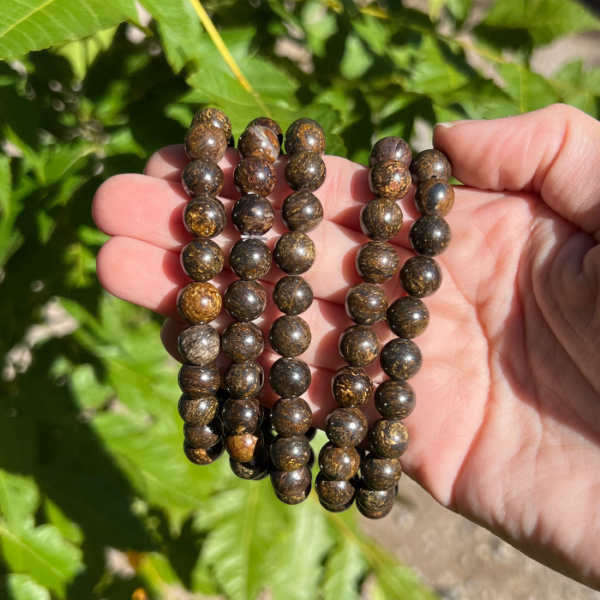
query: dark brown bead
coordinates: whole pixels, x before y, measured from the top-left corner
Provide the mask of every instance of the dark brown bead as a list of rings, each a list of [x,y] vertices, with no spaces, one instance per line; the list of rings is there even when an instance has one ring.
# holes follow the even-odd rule
[[[221,418],[225,427],[230,434],[240,434],[253,433],[259,426],[261,414],[261,408],[259,402],[254,398],[243,398],[239,399],[229,398],[223,405],[221,412]]]
[[[286,496],[294,496],[299,495],[309,487],[312,480],[311,473],[305,465],[296,471],[289,471],[273,470],[271,473],[271,483],[276,491]]]
[[[398,256],[394,248],[388,242],[372,241],[361,247],[356,257],[356,268],[360,276],[368,283],[383,283],[387,281],[397,273],[399,266],[399,261]]]
[[[442,272],[435,260],[429,257],[420,256],[416,256],[407,260],[404,264],[400,272],[400,282],[405,292],[411,296],[419,298],[426,297],[436,292],[440,287],[442,280]]]
[[[420,350],[416,344],[410,340],[396,338],[387,343],[381,351],[380,359],[380,363],[383,370],[389,377],[395,380],[405,380],[414,377],[418,372],[422,365],[422,355]]]
[[[256,126],[260,126],[265,127],[269,129],[277,136],[279,142],[280,148],[283,144],[283,132],[279,124],[274,120],[268,117],[259,117],[252,120],[248,125],[248,127]]]
[[[272,463],[278,469],[284,471],[293,471],[307,465],[309,459],[311,454],[311,447],[305,435],[290,437],[279,437],[272,445],[270,450]]]
[[[381,139],[374,144],[368,164],[372,167],[379,162],[390,160],[401,162],[408,169],[412,161],[412,152],[408,143],[401,138],[390,136]]]
[[[381,458],[397,458],[401,456],[408,446],[409,440],[408,428],[400,421],[392,421],[384,419],[380,419],[374,423],[369,431],[369,443],[374,454]]]
[[[188,364],[184,364],[180,369],[178,377],[178,382],[181,390],[187,397],[192,399],[209,397],[214,395],[219,388],[220,382],[220,373],[216,364],[212,363],[205,366],[197,366]]]
[[[319,155],[313,152],[300,152],[289,157],[284,171],[284,175],[287,185],[293,190],[299,191],[299,190],[311,192],[316,190],[322,185],[325,180],[326,174],[326,167],[324,162]]]
[[[361,505],[357,503],[357,507],[360,513],[365,517],[372,520],[377,520],[383,518],[389,514],[393,508],[394,502],[392,501],[381,510],[379,511],[370,511],[365,508]]]
[[[254,238],[240,240],[236,243],[231,250],[229,258],[229,264],[232,271],[239,277],[244,280],[254,280],[263,277],[270,269],[272,262],[272,256],[271,252],[265,243],[261,240]]]
[[[345,306],[348,316],[359,325],[371,325],[385,318],[388,307],[388,303],[386,294],[377,284],[363,283],[355,286],[348,291],[345,301]]]
[[[298,494],[294,495],[286,495],[281,493],[274,489],[274,492],[277,498],[282,502],[289,505],[295,505],[299,504],[307,499],[311,491],[312,486],[310,485],[302,492]]]
[[[394,489],[400,479],[402,472],[402,468],[399,458],[380,458],[370,452],[361,462],[361,473],[364,483],[370,488],[374,490],[389,490]]]
[[[232,221],[234,225],[243,235],[254,236],[262,236],[273,227],[275,214],[273,207],[268,199],[253,193],[242,196],[234,205],[232,211]]]
[[[307,364],[303,360],[285,358],[281,358],[272,365],[269,376],[269,379],[272,390],[279,396],[283,398],[290,398],[299,397],[307,391],[311,383],[311,372]]]
[[[298,275],[304,273],[313,265],[316,255],[315,245],[309,236],[300,232],[289,232],[280,237],[275,246],[273,256],[277,266],[287,274]]]
[[[293,122],[287,130],[285,138],[285,148],[288,155],[293,155],[300,152],[312,152],[321,155],[325,153],[326,143],[324,132],[317,122],[311,119],[306,118],[302,118]]]
[[[181,254],[181,264],[184,271],[188,276],[197,281],[204,282],[208,281],[216,277],[222,271],[224,264],[224,258],[222,250],[216,243],[209,239],[201,239],[194,240],[184,247]]]
[[[219,406],[217,398],[213,396],[204,398],[190,399],[185,395],[181,395],[178,405],[178,411],[183,421],[192,426],[201,426],[206,425],[211,422],[217,413]]]
[[[448,224],[443,218],[433,215],[428,215],[422,217],[415,221],[410,231],[409,238],[410,243],[414,251],[421,255],[432,257],[443,253],[449,245],[452,237],[451,230]]]
[[[258,125],[248,127],[241,135],[238,141],[238,149],[242,158],[255,157],[259,157],[267,160],[272,163],[276,160],[280,152],[280,145],[276,134],[270,129],[266,127]]]
[[[247,463],[261,454],[264,448],[264,444],[262,432],[258,429],[254,433],[237,435],[233,434],[225,437],[225,447],[231,458],[241,463]]]
[[[292,231],[297,231],[305,233],[312,231],[320,224],[323,219],[323,207],[320,201],[312,193],[305,191],[299,191],[291,194],[284,200],[282,207],[282,220],[286,227]]]
[[[315,490],[322,501],[329,506],[339,506],[344,505],[353,499],[355,493],[355,489],[352,481],[346,480],[329,480],[320,472],[315,481]]]
[[[412,339],[422,334],[426,329],[428,325],[430,316],[427,307],[420,299],[409,296],[405,296],[396,300],[389,308],[387,312],[387,318],[389,327],[398,337],[406,339]]]
[[[373,240],[380,241],[386,241],[395,237],[401,229],[403,222],[403,217],[401,209],[396,202],[384,197],[382,198],[376,198],[368,202],[361,211],[360,218],[360,223],[363,233]]]
[[[377,512],[386,509],[390,503],[394,502],[396,495],[395,488],[384,490],[372,490],[362,483],[356,491],[356,504],[361,506],[368,511],[373,512]]]
[[[177,304],[180,315],[189,322],[195,324],[205,324],[214,320],[220,313],[222,306],[222,300],[218,291],[212,284],[205,282],[192,282],[183,288],[178,294]]]
[[[203,157],[209,158],[216,162],[220,161],[224,156],[227,145],[227,138],[222,130],[204,122],[191,127],[187,132],[184,144],[187,155],[193,160]]]
[[[308,459],[307,467],[312,470],[313,467],[315,462],[315,456],[314,451],[311,446],[310,448],[310,452],[309,461]]]
[[[194,116],[191,124],[192,126],[204,123],[209,124],[222,130],[226,138],[229,139],[232,134],[232,128],[230,120],[224,112],[218,108],[206,107],[197,112]]]
[[[281,437],[291,437],[305,434],[309,429],[312,423],[312,412],[309,406],[303,398],[282,398],[276,402],[272,408],[271,417],[272,426]]]
[[[235,363],[242,363],[256,360],[262,353],[264,349],[264,340],[261,330],[253,323],[232,322],[226,329],[221,336],[221,347],[226,356]]]
[[[249,361],[244,363],[231,363],[224,374],[224,383],[225,387],[234,398],[254,398],[259,393],[263,386],[264,382],[264,373],[260,364],[253,361]]]
[[[183,361],[194,365],[203,366],[213,362],[218,357],[220,346],[218,333],[210,325],[204,324],[202,325],[194,325],[186,328],[178,337],[178,349]]]
[[[211,464],[219,458],[223,454],[224,448],[224,442],[222,438],[219,442],[212,447],[207,449],[199,449],[191,447],[187,442],[184,442],[184,451],[185,455],[192,463],[205,466]]]
[[[224,206],[218,199],[207,196],[203,196],[192,199],[186,206],[184,212],[184,224],[187,230],[196,237],[203,238],[212,238],[220,234],[227,224],[227,215]]]
[[[373,166],[370,173],[369,182],[371,190],[376,196],[385,197],[392,199],[398,199],[402,198],[408,193],[411,183],[411,178],[409,170],[400,161],[388,160],[380,162]]]
[[[305,435],[309,441],[311,441],[315,438],[317,431],[318,430],[314,427],[310,427],[308,431],[305,434]]]
[[[275,304],[280,311],[288,315],[294,316],[305,312],[311,305],[314,299],[312,289],[308,283],[301,276],[285,276],[278,281],[273,292],[273,299]]]
[[[338,506],[334,506],[324,503],[320,498],[319,501],[322,507],[329,512],[335,513],[339,513],[343,512],[347,510],[352,506],[354,502],[354,497],[348,503]]]
[[[223,426],[221,421],[217,416],[213,421],[205,425],[199,426],[192,426],[185,424],[183,429],[184,433],[184,437],[187,443],[194,448],[199,448],[206,449],[215,445],[221,438],[223,434]]]
[[[357,325],[348,328],[342,333],[339,343],[339,350],[344,360],[354,367],[364,367],[369,365],[375,361],[379,354],[380,348],[380,343],[377,335],[374,330],[369,327]]]
[[[421,152],[414,159],[411,166],[411,170],[417,182],[433,179],[445,181],[449,181],[451,174],[451,166],[447,158],[438,150],[429,149]]]
[[[364,369],[357,367],[344,367],[337,372],[332,381],[332,393],[337,402],[342,406],[348,408],[362,406],[367,403],[373,393],[373,383],[371,379]]]
[[[358,446],[364,439],[367,434],[368,426],[367,420],[364,414],[357,408],[336,408],[327,416],[326,423],[326,434],[329,440],[335,445],[341,448],[346,448]]]
[[[188,163],[182,173],[182,184],[186,193],[190,196],[194,197],[201,196],[218,196],[221,192],[223,188],[224,180],[223,172],[216,162],[209,158],[205,157],[201,157]]]
[[[409,416],[414,409],[416,401],[414,390],[406,381],[397,381],[389,379],[382,383],[377,389],[375,393],[375,405],[381,416],[389,420],[401,420]]]
[[[321,472],[327,479],[335,481],[348,480],[352,478],[357,473],[360,463],[360,457],[357,451],[353,448],[339,448],[329,441],[321,449],[319,456],[319,467]]]
[[[273,190],[276,183],[276,172],[273,164],[264,158],[254,157],[248,157],[240,161],[234,170],[234,184],[236,188],[240,193],[245,194],[253,193],[262,196],[268,196]]]
[[[304,319],[298,316],[292,316],[284,315],[276,320],[270,328],[269,339],[272,349],[278,354],[287,358],[293,358],[302,354],[307,350],[311,342],[311,333],[310,328]]]
[[[228,288],[223,299],[225,307],[228,313],[235,319],[242,322],[248,322],[256,319],[264,312],[266,305],[266,293],[263,287],[257,281],[250,281],[236,280]]]
[[[433,214],[444,218],[453,208],[455,197],[455,192],[451,185],[446,182],[435,179],[430,179],[419,184],[416,190],[414,200],[416,209],[423,215],[429,214]]]
[[[245,463],[241,463],[230,457],[229,461],[231,469],[235,475],[244,480],[256,480],[261,479],[268,474],[268,457],[264,449],[258,456]]]

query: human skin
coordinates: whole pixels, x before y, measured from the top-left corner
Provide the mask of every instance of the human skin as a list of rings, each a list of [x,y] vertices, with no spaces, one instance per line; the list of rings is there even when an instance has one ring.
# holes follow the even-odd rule
[[[520,116],[492,121],[474,121],[436,126],[433,144],[450,158],[455,177],[466,185],[457,189],[455,207],[447,218],[454,236],[449,249],[437,259],[445,277],[439,292],[425,300],[431,315],[430,326],[416,341],[424,356],[424,366],[412,381],[418,406],[406,421],[412,440],[402,460],[404,469],[442,505],[482,525],[543,564],[600,590],[600,175],[600,123],[576,109],[558,105]],[[177,291],[189,281],[180,268],[179,252],[191,239],[180,221],[187,198],[180,184],[180,172],[188,161],[180,145],[159,150],[147,163],[145,174],[116,175],[99,188],[92,208],[97,226],[112,237],[98,254],[98,277],[108,292],[168,317],[161,333],[166,349],[178,359],[176,339],[183,327],[176,306]],[[326,155],[327,179],[315,195],[323,202],[325,219],[310,235],[317,247],[317,261],[304,276],[314,289],[315,301],[302,317],[311,325],[313,342],[302,358],[310,365],[314,380],[306,396],[320,427],[334,403],[329,387],[335,371],[345,365],[336,349],[340,333],[351,324],[343,309],[346,291],[360,282],[353,263],[357,251],[367,240],[359,226],[359,210],[372,196],[368,187],[368,169],[341,158]],[[401,263],[412,255],[407,235],[417,214],[413,202],[414,189],[401,201],[406,223],[393,241]],[[231,178],[238,152],[229,149],[220,164],[226,176],[222,198],[229,213],[237,195]],[[289,191],[283,179],[284,156],[276,162],[278,183],[271,197],[277,212]],[[216,240],[227,254],[238,236],[231,224]],[[271,302],[258,323],[268,340],[268,326],[280,314]],[[274,266],[262,282],[270,299],[274,284],[283,274]],[[397,276],[382,286],[391,301],[402,294]],[[222,293],[235,277],[227,268],[213,282]],[[260,360],[266,371],[277,358],[268,346]],[[385,378],[377,361],[367,369],[377,384]],[[384,323],[374,326],[383,344],[393,337]],[[268,246],[285,231],[278,216]],[[260,400],[269,406],[277,399],[266,385]],[[221,331],[230,320],[223,312],[215,323]],[[377,418],[372,402],[365,410],[370,422]]]

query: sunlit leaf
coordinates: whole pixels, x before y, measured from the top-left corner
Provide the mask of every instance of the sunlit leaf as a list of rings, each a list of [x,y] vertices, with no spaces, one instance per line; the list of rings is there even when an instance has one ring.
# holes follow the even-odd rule
[[[6,586],[10,600],[50,600],[50,594],[47,589],[37,584],[29,575],[17,573],[12,573],[7,576],[6,581]]]

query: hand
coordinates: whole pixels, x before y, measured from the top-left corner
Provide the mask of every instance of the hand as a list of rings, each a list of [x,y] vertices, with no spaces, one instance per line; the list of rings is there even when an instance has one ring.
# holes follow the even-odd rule
[[[450,157],[456,177],[470,187],[457,189],[455,208],[447,218],[453,230],[453,244],[439,259],[445,277],[439,292],[426,300],[432,318],[428,329],[417,341],[423,352],[424,366],[412,383],[417,395],[417,407],[407,421],[412,440],[403,460],[404,469],[444,505],[493,531],[537,560],[589,585],[600,587],[600,294],[600,124],[573,108],[555,106],[526,115],[495,121],[464,122],[435,128],[434,144]],[[122,175],[111,178],[97,191],[93,213],[98,227],[113,237],[100,251],[97,276],[109,292],[168,317],[161,336],[168,351],[177,358],[176,337],[184,327],[176,310],[177,291],[189,281],[179,265],[179,251],[191,238],[182,225],[181,214],[187,198],[178,180],[187,160],[180,145],[162,149],[149,160],[145,175]],[[315,292],[315,302],[305,315],[313,334],[313,344],[302,358],[311,366],[314,382],[306,395],[319,426],[335,404],[329,388],[334,372],[343,365],[336,346],[340,333],[351,324],[342,305],[348,288],[360,282],[354,266],[356,252],[367,240],[358,227],[360,207],[372,197],[367,184],[368,169],[343,159],[326,156],[327,180],[317,194],[325,208],[325,221],[310,234],[317,247],[317,262],[305,276]],[[411,194],[401,201],[406,223],[394,242],[402,263],[412,255],[407,234],[416,215]],[[227,181],[222,198],[229,212],[237,195],[232,183],[232,170],[238,154],[231,149],[221,163]],[[277,163],[279,182],[271,198],[277,210],[289,191],[283,181],[284,156]],[[230,225],[217,240],[226,253],[239,236]],[[279,314],[271,303],[259,323],[268,340],[268,326]],[[402,294],[397,278],[383,286],[390,301]],[[263,283],[269,295],[282,273],[273,267]],[[235,276],[226,270],[214,281],[222,293]],[[384,323],[375,326],[383,344],[392,337]],[[267,348],[262,361],[266,371],[277,357]],[[270,405],[276,400],[267,383],[261,401]],[[377,363],[369,369],[376,382],[385,379]],[[221,329],[231,320],[223,313],[215,323]],[[277,221],[270,244],[285,230]],[[366,410],[371,421],[377,417],[372,406]]]

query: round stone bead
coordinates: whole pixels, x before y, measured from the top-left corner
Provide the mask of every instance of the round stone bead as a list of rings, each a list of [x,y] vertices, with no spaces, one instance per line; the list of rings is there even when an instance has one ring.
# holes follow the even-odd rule
[[[326,175],[326,167],[324,162],[320,156],[313,152],[300,152],[290,156],[284,170],[284,175],[286,183],[292,190],[313,192],[323,185]]]
[[[312,231],[320,224],[323,219],[323,207],[320,201],[311,192],[305,191],[299,191],[291,194],[284,200],[282,207],[282,219],[285,226],[291,231],[296,231],[306,233]]]
[[[275,213],[272,205],[267,199],[254,193],[243,195],[234,205],[232,211],[232,222],[241,234],[251,236],[262,236],[271,229],[274,223]]]
[[[383,283],[387,281],[397,273],[399,266],[399,261],[397,253],[389,243],[380,241],[372,241],[361,247],[356,257],[356,267],[359,274],[367,283]]]
[[[357,451],[353,448],[339,448],[330,442],[327,442],[321,449],[319,456],[319,467],[322,474],[329,480],[336,481],[349,480],[357,473],[360,463],[360,457]]]
[[[309,487],[312,479],[309,469],[305,466],[293,471],[272,470],[271,474],[271,482],[276,492],[288,496],[294,496],[299,495]]]
[[[194,197],[201,196],[216,196],[220,194],[223,188],[224,180],[223,172],[216,162],[209,158],[205,157],[201,157],[188,163],[182,173],[182,184],[186,193],[190,196]]]
[[[363,506],[357,503],[357,507],[360,513],[365,517],[372,520],[378,520],[388,515],[391,511],[395,502],[392,501],[381,510],[379,511],[369,511]]]
[[[402,198],[408,193],[411,183],[411,178],[409,170],[400,161],[387,160],[375,164],[370,171],[369,182],[371,191],[377,196],[382,197],[387,197],[391,199],[398,199]]]
[[[177,304],[180,315],[189,322],[195,324],[205,324],[214,320],[220,313],[222,306],[222,300],[218,291],[212,284],[205,282],[192,282],[183,288],[178,294]]]
[[[192,463],[204,466],[212,464],[215,461],[223,454],[224,448],[224,443],[222,438],[219,442],[212,447],[207,449],[197,449],[192,447],[186,442],[184,442],[184,454]]]
[[[375,406],[383,418],[390,420],[401,420],[409,416],[414,409],[416,401],[414,390],[406,381],[396,381],[390,379],[385,381],[376,389],[374,402]]]
[[[387,508],[389,504],[394,502],[396,495],[395,488],[384,490],[372,490],[363,484],[358,486],[356,493],[356,504],[361,506],[369,512],[376,512],[381,511]]]
[[[216,162],[220,161],[224,156],[227,145],[228,138],[224,134],[223,130],[206,123],[201,123],[191,127],[187,132],[184,144],[187,155],[193,160],[203,157],[209,158]]]
[[[451,166],[448,160],[442,153],[437,150],[430,149],[421,152],[416,156],[412,163],[411,168],[413,175],[417,182],[421,182],[432,179],[448,182],[451,176]]]
[[[234,363],[230,364],[225,373],[224,378],[225,387],[234,398],[254,398],[259,393],[263,386],[264,382],[264,373],[260,364],[253,361],[249,361],[244,363]]]
[[[283,145],[283,132],[279,124],[274,120],[268,117],[260,117],[253,119],[248,125],[248,129],[249,127],[258,126],[265,127],[269,129],[277,136],[280,147]]]
[[[310,444],[304,435],[300,436],[288,437],[281,437],[275,440],[271,447],[270,452],[272,462],[275,468],[284,471],[293,471],[307,465],[311,454],[311,449]]]
[[[420,350],[416,344],[410,340],[395,338],[386,344],[381,352],[380,360],[381,366],[385,373],[391,378],[395,380],[405,380],[414,377],[418,372],[422,365],[422,355]]]
[[[320,472],[315,481],[315,489],[321,501],[329,506],[339,506],[344,505],[351,501],[355,494],[355,488],[352,481],[348,480],[329,480]]]
[[[312,412],[309,406],[303,398],[282,398],[273,405],[271,413],[271,423],[276,432],[282,437],[291,437],[303,435],[308,431],[312,423]]]
[[[326,143],[324,132],[317,122],[311,119],[305,118],[301,118],[292,123],[286,132],[285,141],[285,147],[287,155],[292,155],[302,152],[312,152],[321,155],[325,153]]]
[[[184,364],[180,369],[178,377],[178,381],[180,389],[187,397],[192,399],[203,398],[214,396],[219,388],[220,382],[220,373],[218,368],[214,363],[204,366],[197,366],[188,364]]]
[[[444,252],[449,245],[452,237],[450,228],[448,224],[443,218],[433,215],[428,215],[417,219],[411,228],[409,236],[409,240],[412,247],[418,254],[430,257],[436,256]]]
[[[219,335],[214,328],[206,324],[201,325],[193,325],[185,329],[178,337],[178,349],[183,361],[194,365],[203,366],[212,363],[217,357],[219,353],[220,345]]]
[[[346,448],[358,446],[364,439],[367,434],[368,426],[367,420],[364,414],[358,408],[336,408],[326,417],[326,434],[329,440],[336,446],[342,448]]]
[[[273,296],[274,303],[280,311],[287,315],[295,316],[304,312],[310,307],[314,299],[312,290],[309,284],[300,276],[285,276],[278,281],[274,289]]]
[[[387,318],[389,327],[398,337],[406,339],[412,339],[422,334],[426,329],[429,323],[429,311],[421,299],[408,296],[404,296],[392,303],[387,312]]]
[[[242,363],[256,360],[262,353],[264,349],[264,339],[261,331],[255,324],[251,323],[233,322],[226,328],[221,337],[221,346],[223,351],[229,359],[235,363]]]
[[[380,458],[370,452],[362,461],[360,466],[362,478],[365,484],[370,488],[374,490],[387,490],[394,489],[400,479],[402,472],[401,464],[399,458]]]
[[[364,369],[357,367],[344,367],[337,372],[332,381],[332,392],[335,399],[342,407],[350,408],[362,406],[367,403],[373,393],[373,384],[371,379]]]
[[[268,474],[268,457],[264,449],[258,456],[245,463],[241,463],[230,457],[229,461],[231,469],[235,475],[244,480],[257,480],[261,479]]]
[[[182,394],[178,403],[178,412],[183,421],[189,425],[194,426],[201,426],[206,425],[211,422],[217,413],[219,406],[217,398],[213,396],[203,398],[191,399]]]
[[[262,433],[259,428],[253,433],[237,435],[233,434],[225,437],[225,447],[231,458],[241,463],[247,463],[258,457],[262,453],[264,446],[264,442]]]
[[[440,268],[433,258],[422,256],[416,256],[407,260],[404,264],[400,272],[400,282],[405,292],[411,296],[421,298],[431,295],[437,291],[441,284],[442,280],[442,273]]]
[[[306,500],[310,493],[312,487],[309,483],[309,486],[302,492],[298,494],[294,495],[288,495],[282,494],[276,490],[273,490],[277,498],[282,502],[289,505],[296,505]]]
[[[310,237],[304,233],[298,232],[291,232],[285,234],[280,237],[275,246],[273,255],[277,266],[287,274],[298,275],[304,273],[313,265],[316,255],[316,249],[314,244]]]
[[[343,358],[353,367],[365,367],[375,361],[379,354],[380,348],[380,343],[377,334],[369,326],[363,326],[358,325],[347,328],[342,334],[339,343],[339,351]]]
[[[304,319],[298,316],[292,316],[284,315],[276,320],[270,328],[269,339],[272,349],[278,354],[287,358],[293,358],[302,354],[307,350],[311,342],[311,333],[310,328]]]
[[[423,215],[436,215],[440,217],[446,216],[453,208],[455,197],[455,193],[453,187],[446,182],[435,179],[432,179],[421,182],[417,187],[414,199],[416,209]]]
[[[281,358],[272,365],[269,376],[269,380],[272,390],[279,396],[283,398],[290,398],[299,397],[307,391],[311,383],[311,372],[307,364],[303,360],[285,358]]]
[[[236,320],[242,322],[248,322],[256,319],[264,312],[266,305],[266,293],[263,287],[257,281],[250,281],[236,280],[228,288],[223,299],[227,312]]]
[[[260,196],[268,196],[273,190],[276,183],[276,172],[273,164],[264,158],[256,157],[249,157],[240,161],[234,170],[234,184],[237,190],[242,194],[254,193]]]
[[[359,325],[371,325],[385,318],[388,307],[388,303],[386,294],[377,284],[363,283],[355,286],[348,291],[345,301],[345,306],[348,316]]]
[[[354,502],[354,497],[350,501],[343,505],[337,506],[328,505],[319,498],[319,502],[323,508],[329,512],[335,513],[339,513],[343,512],[347,510],[352,506]]]
[[[239,399],[229,398],[223,405],[221,412],[221,417],[223,424],[229,433],[234,434],[242,434],[253,433],[259,426],[261,415],[261,408],[258,400],[251,398],[243,398]]]
[[[217,128],[222,129],[225,136],[228,140],[232,135],[232,128],[230,120],[222,110],[211,107],[206,107],[197,112],[194,116],[191,125],[194,126],[202,123],[209,124]]]
[[[371,167],[380,162],[390,160],[401,162],[407,168],[409,168],[412,160],[412,152],[407,142],[400,138],[391,136],[378,140],[373,147],[370,157],[369,164]]]
[[[224,256],[222,250],[216,243],[209,239],[204,239],[200,238],[193,241],[183,248],[181,255],[181,264],[184,271],[188,276],[197,281],[204,282],[208,281],[216,277],[222,271],[224,264]]]
[[[395,237],[401,229],[403,222],[403,217],[402,210],[396,202],[387,198],[383,197],[373,199],[366,204],[361,211],[360,218],[360,223],[363,233],[373,240],[380,241],[386,241]]]
[[[211,423],[201,426],[192,426],[185,424],[183,429],[185,441],[194,448],[199,448],[206,449],[215,445],[221,438],[223,434],[223,426],[221,420],[217,417]]]
[[[184,224],[187,230],[196,237],[201,238],[211,238],[221,234],[227,223],[227,215],[224,206],[218,199],[207,196],[203,196],[192,199],[186,206],[184,212]]]
[[[231,249],[229,259],[229,264],[231,269],[240,279],[247,280],[254,280],[263,277],[270,269],[272,262],[272,256],[271,252],[265,243],[261,240],[254,238],[239,240]]]
[[[384,419],[380,419],[374,423],[369,431],[369,442],[372,450],[378,457],[385,458],[397,458],[401,456],[408,446],[409,440],[408,428],[400,421],[392,421]]]
[[[248,127],[241,135],[238,141],[238,150],[242,158],[255,157],[259,157],[267,160],[272,163],[276,160],[280,152],[280,145],[276,134],[270,129],[266,127],[258,125],[253,125]]]

